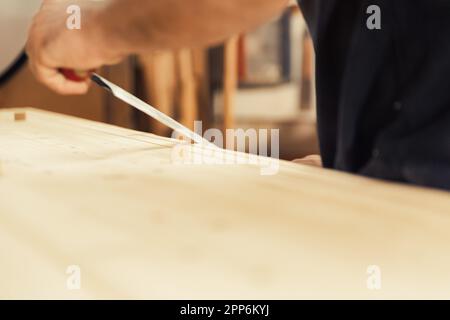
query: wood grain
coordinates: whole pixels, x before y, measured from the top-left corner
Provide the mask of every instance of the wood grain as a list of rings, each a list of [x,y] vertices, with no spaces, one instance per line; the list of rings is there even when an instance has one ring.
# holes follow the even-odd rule
[[[9,109],[0,113],[0,298],[92,298],[207,299],[390,298],[450,298],[450,198],[448,193],[378,181],[281,161],[278,175],[262,176],[257,165],[175,165],[170,158],[175,141],[152,135],[80,119],[29,109]],[[382,290],[367,290],[367,268],[370,264],[380,266],[382,273]],[[81,290],[68,291],[66,270],[69,265],[81,266]],[[14,112],[27,112],[26,121],[14,122]]]

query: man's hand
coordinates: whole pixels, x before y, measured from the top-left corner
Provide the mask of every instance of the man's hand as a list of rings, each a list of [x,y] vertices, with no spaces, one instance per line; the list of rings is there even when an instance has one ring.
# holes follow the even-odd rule
[[[44,0],[41,9],[34,19],[29,32],[29,37],[26,49],[29,59],[29,64],[32,71],[38,80],[60,94],[82,94],[87,92],[90,83],[89,79],[83,82],[74,82],[66,79],[57,69],[62,68],[85,71],[95,69],[107,64],[113,64],[119,62],[123,55],[106,43],[108,37],[102,33],[102,28],[95,25],[96,16],[102,9],[103,5],[89,1]],[[70,30],[65,24],[69,16],[67,9],[72,5],[78,5],[81,9],[81,29]]]

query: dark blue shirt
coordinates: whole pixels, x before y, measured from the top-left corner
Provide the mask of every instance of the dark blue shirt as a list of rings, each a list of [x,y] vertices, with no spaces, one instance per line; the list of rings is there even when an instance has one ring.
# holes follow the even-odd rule
[[[316,53],[318,128],[324,166],[368,176],[446,189],[450,189],[450,0],[299,0],[314,40]],[[367,13],[367,7],[377,5],[381,11],[381,29],[368,29],[366,20],[372,15]]]

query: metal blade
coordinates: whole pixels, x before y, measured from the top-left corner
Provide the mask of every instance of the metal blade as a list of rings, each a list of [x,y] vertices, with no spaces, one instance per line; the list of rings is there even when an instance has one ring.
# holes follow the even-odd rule
[[[123,89],[100,76],[94,73],[91,78],[95,83],[111,92],[115,97],[121,100],[146,114],[182,135],[190,139],[196,143],[201,144],[205,144],[208,146],[216,146],[211,143],[202,137],[176,121],[170,117],[155,108],[129,93]]]

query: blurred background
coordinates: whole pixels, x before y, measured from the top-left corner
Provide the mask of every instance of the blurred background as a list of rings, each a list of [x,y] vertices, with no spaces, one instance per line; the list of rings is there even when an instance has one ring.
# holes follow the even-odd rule
[[[282,15],[251,32],[234,36],[221,45],[213,48],[150,52],[146,55],[132,56],[118,65],[104,68],[99,72],[105,77],[191,128],[195,120],[203,121],[203,130],[210,128],[249,128],[280,129],[280,157],[287,160],[319,153],[316,131],[314,72],[314,56],[313,47],[302,15],[297,5],[292,4]],[[80,117],[170,137],[171,131],[130,107],[115,99],[104,91],[94,86],[85,97],[68,97],[58,96],[36,82],[27,67],[23,52],[27,26],[34,12],[39,6],[40,0],[19,1],[13,0],[2,0],[0,7],[0,90],[0,108],[21,107],[33,107]]]

